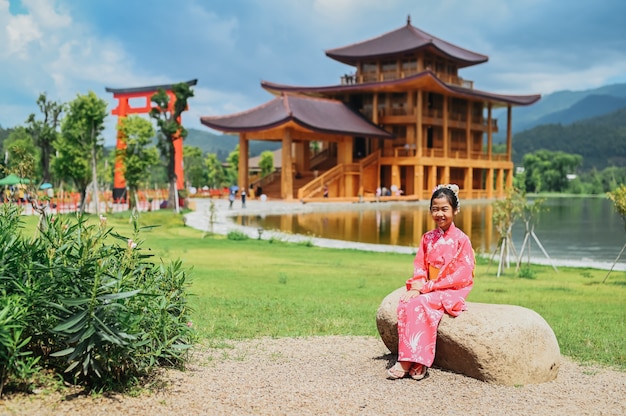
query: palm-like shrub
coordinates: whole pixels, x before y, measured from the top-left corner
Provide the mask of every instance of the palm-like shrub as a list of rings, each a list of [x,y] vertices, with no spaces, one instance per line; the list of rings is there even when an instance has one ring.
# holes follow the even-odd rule
[[[0,214],[0,253],[5,260],[0,267],[0,288],[3,296],[10,296],[26,309],[14,323],[19,332],[22,346],[13,355],[31,353],[42,359],[41,363],[61,371],[73,382],[82,382],[88,386],[119,386],[161,365],[184,366],[186,353],[194,341],[194,333],[190,325],[187,288],[189,284],[188,272],[179,260],[169,263],[151,261],[151,256],[141,248],[140,227],[135,219],[133,235],[129,237],[116,234],[102,222],[98,225],[89,224],[86,217],[71,218],[45,217],[37,237],[29,240],[20,235],[19,211],[5,207]],[[15,370],[7,369],[3,380],[7,381]]]

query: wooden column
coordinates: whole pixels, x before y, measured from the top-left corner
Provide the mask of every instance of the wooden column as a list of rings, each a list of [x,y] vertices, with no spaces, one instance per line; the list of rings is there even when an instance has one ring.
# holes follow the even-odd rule
[[[485,185],[486,187],[487,198],[493,198],[493,189],[494,175],[494,171],[492,167],[487,170],[486,183]]]
[[[488,141],[487,148],[487,152],[488,160],[491,161],[492,159],[492,135],[493,131],[492,124],[492,103],[488,103],[488,116],[487,137]]]
[[[416,196],[420,199],[423,198],[423,185],[424,167],[422,164],[414,165],[414,173],[413,190],[412,194]]]
[[[471,149],[472,145],[471,134],[471,129],[472,113],[471,111],[473,103],[470,101],[467,102],[466,121],[466,148],[467,154],[466,158],[470,159],[471,157]]]
[[[391,165],[391,185],[389,186],[393,187],[394,185],[398,188],[396,189],[401,189],[400,166],[396,164],[392,164],[394,165]]]
[[[512,159],[512,106],[509,104],[507,108],[507,132],[506,136],[507,156],[507,161],[511,161]]]
[[[447,163],[443,168],[443,177],[441,182],[444,184],[449,184],[450,182],[450,167]]]
[[[434,165],[432,165],[428,167],[429,174],[428,181],[428,189],[427,189],[429,192],[433,190],[438,184],[437,173],[437,167]]]
[[[353,137],[343,137],[338,144],[338,149],[337,160],[338,164],[343,164],[345,165],[353,163]],[[338,196],[342,197],[351,196],[356,196],[354,189],[354,175],[344,175],[344,177],[339,190]]]
[[[417,91],[416,116],[416,156],[421,159],[423,152],[423,98],[422,89]]]
[[[470,167],[465,170],[464,187],[466,197],[464,198],[471,199],[473,198],[473,169],[474,168]]]
[[[449,143],[448,120],[448,97],[444,95],[443,100],[443,121],[442,125],[443,133],[443,154],[447,164],[447,160],[449,153],[450,143]]]
[[[508,171],[507,169],[506,182],[506,189],[511,189],[513,186],[513,179],[514,171],[513,169],[509,169]]]
[[[248,178],[249,168],[248,164],[249,156],[249,142],[247,138],[245,133],[240,133],[239,138],[239,152],[238,175],[238,181],[237,185],[240,187],[240,192],[248,190]]]
[[[375,92],[373,96],[373,100],[372,105],[373,109],[372,110],[372,124],[379,125],[378,103],[379,101],[379,93]]]
[[[496,176],[496,195],[499,199],[500,198],[504,196],[504,170],[502,169],[497,169]]]
[[[286,128],[284,130],[282,142],[282,157],[281,180],[281,198],[288,201],[293,200],[293,189],[292,146],[292,138],[290,129]]]
[[[302,173],[308,171],[310,164],[309,144],[308,140],[303,142],[298,142],[294,144],[295,150],[295,159],[296,171]]]

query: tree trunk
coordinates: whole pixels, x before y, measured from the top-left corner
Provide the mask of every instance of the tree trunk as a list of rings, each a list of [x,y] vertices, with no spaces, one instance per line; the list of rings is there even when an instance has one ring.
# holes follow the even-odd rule
[[[85,211],[85,206],[87,190],[85,186],[80,192],[81,196],[80,205],[80,209],[79,213],[82,215]]]
[[[93,191],[94,195],[93,199],[95,204],[95,211],[96,215],[100,215],[99,197],[98,193],[97,174],[96,148],[94,143],[92,146],[91,153],[92,158],[91,162],[92,166],[92,175]]]
[[[168,164],[169,193],[168,194],[168,203],[167,207],[176,211],[179,212],[178,200],[177,179],[175,169],[176,151],[173,144],[173,140],[174,139],[170,138],[169,143],[170,148]]]

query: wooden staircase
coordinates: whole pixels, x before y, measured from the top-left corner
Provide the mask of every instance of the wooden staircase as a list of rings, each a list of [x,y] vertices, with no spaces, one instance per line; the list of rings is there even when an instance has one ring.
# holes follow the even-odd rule
[[[269,183],[264,185],[262,189],[263,194],[267,195],[268,199],[274,200],[278,199],[282,199],[281,192],[281,184],[280,175],[276,175],[276,177],[273,181]],[[293,185],[292,194],[294,198],[297,198],[298,189],[302,187],[311,181],[314,177],[313,172],[303,172],[299,178],[293,178]]]

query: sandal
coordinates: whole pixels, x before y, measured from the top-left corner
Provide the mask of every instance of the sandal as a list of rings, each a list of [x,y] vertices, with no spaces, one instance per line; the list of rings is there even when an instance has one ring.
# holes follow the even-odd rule
[[[417,363],[413,365],[409,371],[409,375],[412,379],[417,380],[421,380],[425,378],[427,374],[427,367],[422,364],[417,364]]]
[[[400,364],[396,362],[396,364],[387,370],[387,378],[393,380],[400,379],[406,377],[410,372],[410,370],[404,370]]]

